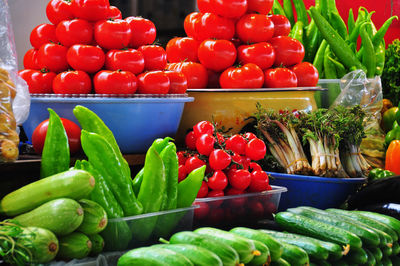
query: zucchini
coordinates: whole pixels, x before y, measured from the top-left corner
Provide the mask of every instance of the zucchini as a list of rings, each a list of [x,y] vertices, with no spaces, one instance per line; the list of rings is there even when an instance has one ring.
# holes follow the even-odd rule
[[[373,266],[376,265],[376,260],[373,253],[369,250],[368,249],[364,249],[367,254],[368,258],[367,262],[363,265]]]
[[[81,170],[69,170],[64,172],[47,177],[22,187],[6,195],[0,202],[0,213],[9,216],[15,216],[29,211],[51,200],[61,198],[69,198],[77,200],[87,197],[93,189],[95,184],[95,179],[87,171]]]
[[[374,212],[362,211],[351,211],[370,218],[385,224],[391,227],[398,235],[400,238],[400,221],[395,218],[388,215],[386,215]]]
[[[211,237],[205,235],[201,235],[197,233],[188,231],[183,231],[173,234],[168,242],[171,244],[190,244],[202,247],[207,249],[216,254],[221,260],[225,266],[235,266],[239,264],[239,256],[235,249],[226,244]]]
[[[250,241],[254,242],[255,249],[260,252],[260,255],[255,255],[253,258],[247,265],[252,266],[265,265],[269,265],[271,261],[270,252],[267,246],[261,242],[256,240],[252,240]]]
[[[91,257],[92,256],[96,256],[102,252],[104,247],[104,239],[100,236],[102,235],[96,234],[92,234],[94,235],[88,235],[88,237],[92,243],[92,248],[90,252]]]
[[[383,254],[380,248],[378,247],[368,247],[367,249],[374,255],[376,262],[380,262],[382,260],[383,256]]]
[[[283,242],[282,241],[283,249],[282,258],[292,265],[294,266],[307,265],[309,264],[309,259],[308,255],[305,250],[299,247]]]
[[[350,249],[350,251],[346,257],[345,258],[345,259],[349,264],[362,265],[368,262],[368,256],[365,250],[361,248],[352,248],[354,249]]]
[[[275,238],[284,242],[290,244],[297,246],[305,250],[310,257],[311,258],[313,258],[317,260],[325,260],[328,258],[329,254],[328,250],[324,249],[319,243],[315,241],[311,238],[307,239],[304,238],[300,239],[289,233],[285,233],[269,230],[263,230],[261,231],[269,234]]]
[[[126,253],[119,258],[117,265],[120,266],[156,266],[174,265],[175,266],[192,266],[193,264],[188,258],[183,255],[171,250],[159,247],[144,247],[131,250]]]
[[[270,266],[291,266],[290,263],[289,263],[285,260],[282,258],[277,259],[279,260],[273,261],[271,262]]]
[[[57,255],[57,258],[65,260],[76,259],[80,259],[84,258],[88,256],[92,248],[92,244],[90,240],[87,236],[82,233],[78,232],[74,232],[70,234],[59,238],[59,251]]]
[[[384,256],[381,262],[383,266],[392,266],[393,264],[390,258],[388,257],[386,257]]]
[[[269,235],[262,232],[258,230],[242,227],[238,227],[231,229],[230,232],[251,239],[259,241],[266,245],[269,249],[271,257],[271,261],[277,261],[281,257],[283,250],[282,244],[280,243],[275,239]]]
[[[280,212],[275,215],[275,221],[284,229],[291,232],[302,234],[308,236],[314,237],[323,240],[333,242],[338,244],[352,247],[357,248],[361,248],[362,244],[360,238],[353,233],[347,231],[338,227],[316,221],[310,218],[306,217],[296,214],[288,212]]]
[[[82,207],[84,212],[84,216],[83,220],[81,224],[76,230],[79,231],[87,235],[101,233],[107,225],[108,221],[106,212],[102,206],[95,202],[87,199],[80,199],[79,203]]]
[[[400,246],[398,242],[394,242],[392,248],[392,256],[395,256],[399,254],[400,252]]]
[[[47,202],[29,212],[20,215],[13,218],[23,226],[31,226],[43,228],[47,229],[59,236],[69,234],[76,230],[80,225],[84,218],[84,211],[79,203],[72,199],[65,198],[61,198]]]
[[[220,258],[214,253],[202,247],[189,244],[159,244],[157,245],[153,245],[153,247],[158,247],[168,249],[174,251],[183,255],[189,259],[195,266],[210,266],[208,265],[222,266],[223,264]]]
[[[238,255],[239,253],[240,262],[246,264],[250,262],[253,259],[254,255],[259,255],[260,253],[255,248],[254,243],[250,241],[246,238],[233,233],[218,229],[209,227],[205,227],[194,230],[196,231],[193,232],[203,235],[209,236],[230,246],[237,251]]]

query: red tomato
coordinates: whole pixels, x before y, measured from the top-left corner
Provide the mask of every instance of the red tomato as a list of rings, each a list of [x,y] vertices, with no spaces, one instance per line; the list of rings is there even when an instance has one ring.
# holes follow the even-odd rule
[[[143,72],[145,64],[144,56],[140,51],[133,49],[127,49],[125,50],[111,50],[107,52],[105,60],[105,68],[109,70],[121,70],[128,71],[136,75],[137,75]]]
[[[273,35],[274,31],[274,24],[271,19],[269,19],[267,15],[259,14],[249,14],[242,16],[236,24],[236,33],[239,39],[244,43],[252,43],[265,42],[271,39]]]
[[[112,6],[110,5],[108,13],[107,19],[122,19],[122,14],[120,10],[115,6]]]
[[[172,66],[168,66],[168,70],[173,70],[181,72],[186,76],[189,90],[191,88],[205,88],[207,85],[208,80],[208,76],[206,68],[201,64],[194,62],[183,62],[179,63],[176,63],[176,64]]]
[[[64,71],[68,69],[67,54],[68,49],[64,46],[53,43],[48,43],[41,46],[38,51],[37,56],[38,65],[40,69],[45,68],[52,72],[58,73]]]
[[[197,155],[188,158],[185,163],[185,167],[186,173],[190,174],[192,171],[204,165],[206,165],[206,163],[200,159],[199,159]]]
[[[109,0],[73,0],[71,3],[71,10],[75,17],[85,19],[89,21],[97,21],[107,19],[109,14],[109,9],[110,7]]]
[[[224,172],[220,171],[215,171],[211,177],[209,178],[207,183],[210,189],[217,190],[223,190],[227,187],[228,183],[228,180]]]
[[[69,47],[75,44],[90,44],[93,39],[93,25],[87,21],[82,19],[75,19],[71,20],[65,20],[59,23],[56,28],[56,35],[60,43],[65,46]]]
[[[132,73],[127,71],[118,71],[102,70],[97,73],[93,79],[94,87],[96,93],[101,94],[133,94],[137,91],[138,83],[136,76]]]
[[[140,47],[139,47],[138,51],[139,51],[143,54],[145,63],[145,70],[151,71],[152,70],[163,70],[166,68],[167,60],[167,54],[163,47],[156,45],[145,45]]]
[[[246,147],[247,143],[244,137],[238,134],[235,134],[226,140],[225,143],[226,144],[225,148],[239,154],[240,155],[245,155],[246,153]]]
[[[198,10],[202,13],[213,13],[212,3],[212,0],[197,0],[197,4]]]
[[[250,162],[249,166],[249,170],[250,168],[251,172],[254,171],[262,171],[262,169],[260,165],[255,162]]]
[[[183,165],[179,165],[178,172],[178,182],[180,182],[186,178],[187,174],[185,168],[186,167],[182,164]]]
[[[204,134],[208,134],[213,135],[215,129],[212,123],[208,121],[201,121],[199,122],[193,126],[193,128],[194,136],[197,138]]]
[[[251,192],[260,192],[264,191],[269,190],[270,187],[269,182],[269,178],[267,173],[263,171],[256,170],[251,173],[251,182],[249,186],[250,193]]]
[[[204,181],[202,181],[202,184],[198,192],[197,197],[198,198],[203,198],[207,196],[208,192],[208,186],[206,182]]]
[[[197,220],[195,221],[204,219],[209,216],[208,215],[210,211],[210,209],[209,205],[205,202],[197,202],[194,204],[199,205],[199,208],[196,208],[194,211],[194,219]]]
[[[170,82],[168,76],[162,71],[148,71],[150,72],[145,72],[139,75],[138,76],[138,88],[137,93],[142,94],[167,94],[169,90],[170,86]]]
[[[204,134],[202,135],[196,139],[196,150],[202,155],[209,156],[209,155],[214,149],[214,145],[216,141],[214,137],[212,135],[208,134]]]
[[[223,197],[225,195],[223,191],[221,190],[213,190],[209,192],[207,196],[208,197]],[[216,202],[220,202],[222,205],[223,201],[219,201],[219,200]]]
[[[278,15],[272,15],[268,16],[272,21],[274,24],[274,32],[273,37],[280,36],[288,36],[291,30],[291,26],[290,22],[285,16],[276,14]]]
[[[125,20],[119,19],[114,20],[106,20],[100,21],[95,24],[94,31],[94,35],[96,43],[103,48],[108,50],[115,49],[121,49],[126,48],[129,44],[131,37],[131,29],[129,24]]]
[[[298,82],[297,86],[300,87],[313,87],[317,85],[319,79],[319,75],[318,71],[313,64],[312,64],[308,62],[302,62],[292,67],[291,70],[296,74]]]
[[[187,158],[186,157],[186,153],[183,151],[178,151],[177,153],[178,161],[179,165],[184,165],[185,162]]]
[[[275,52],[273,47],[269,43],[263,42],[247,45],[242,45],[238,47],[238,59],[239,63],[244,64],[251,63],[255,64],[263,70],[269,68],[273,65],[275,58]]]
[[[245,190],[250,184],[251,180],[251,176],[250,172],[246,170],[241,170],[233,169],[228,172],[228,176],[229,184],[234,188],[238,190]]]
[[[245,133],[243,137],[247,140],[247,142],[255,138],[257,138],[255,134],[251,132],[246,132],[248,133]]]
[[[31,31],[30,38],[30,42],[33,47],[37,49],[39,49],[43,44],[50,43],[50,42],[57,43],[56,30],[56,26],[51,24],[44,23],[37,26]]]
[[[147,45],[154,43],[154,42],[156,38],[156,28],[153,22],[147,19],[140,17],[129,17],[124,20],[127,21],[131,28],[132,34],[130,42],[130,46],[134,48],[139,48],[140,46]]]
[[[168,42],[166,46],[166,50],[168,62],[172,63],[175,62],[189,61],[194,62],[198,62],[199,60],[198,61],[197,51],[199,46],[199,42],[189,37],[175,37]]]
[[[256,64],[248,63],[241,67],[231,67],[227,69],[221,74],[220,79],[220,84],[221,88],[261,88],[264,82],[264,76],[263,72]]]
[[[288,67],[300,63],[303,59],[305,54],[305,50],[303,44],[299,41],[293,38],[286,36],[279,36],[271,39],[270,44],[274,47],[276,55],[274,65],[278,66],[282,65]]]
[[[189,149],[194,150],[196,149],[196,141],[197,137],[195,135],[193,131],[190,131],[190,132],[186,134],[185,139],[185,144]]]
[[[245,152],[246,156],[250,158],[251,160],[255,160],[255,161],[263,159],[266,153],[266,147],[265,142],[258,138],[254,138],[247,143]]]
[[[224,18],[212,13],[205,13],[199,19],[194,21],[193,26],[193,30],[194,38],[201,41],[208,39],[219,39],[230,40],[234,37],[235,31],[235,25],[233,19]]]
[[[273,69],[269,69],[265,71],[265,82],[264,84],[266,88],[282,88],[297,87],[297,79],[296,74],[292,71],[286,68],[277,68]]]
[[[184,24],[184,30],[187,36],[193,38],[195,34],[194,29],[194,24],[196,23],[200,20],[203,15],[203,13],[197,12],[193,12],[191,13],[185,17]]]
[[[39,69],[37,59],[37,54],[38,50],[34,48],[30,49],[25,53],[23,60],[23,64],[25,69],[35,69],[35,70]]]
[[[53,89],[54,93],[59,94],[89,94],[92,88],[92,84],[91,79],[88,74],[82,71],[77,70],[75,71],[68,71],[60,73],[54,78],[53,83]]]
[[[230,155],[225,151],[221,149],[214,149],[209,155],[209,164],[212,169],[216,171],[225,169],[226,168],[230,165],[232,159]]]
[[[238,18],[245,14],[247,10],[247,0],[214,0],[210,3],[212,3],[212,12],[223,17],[232,18]]]
[[[88,73],[94,73],[98,71],[103,67],[105,60],[105,56],[103,51],[100,47],[96,46],[78,44],[71,46],[68,50],[67,55],[67,59],[68,63],[72,68],[76,70],[80,70],[84,71]]]
[[[248,7],[247,12],[250,13],[258,13],[267,15],[271,10],[273,5],[274,0],[247,0]]]
[[[31,94],[38,93],[53,93],[53,79],[55,78],[56,74],[52,72],[43,72],[36,70],[30,69],[26,69],[18,72],[18,75],[27,82],[29,91]]]
[[[80,151],[81,147],[80,142],[81,128],[77,124],[72,121],[65,118],[61,118],[62,123],[66,132],[68,139],[70,154],[74,154]],[[37,154],[41,154],[43,149],[44,144],[47,133],[49,119],[46,119],[39,124],[34,130],[32,136],[32,144],[34,149]]]
[[[72,14],[71,7],[71,1],[65,0],[52,0],[47,4],[46,9],[46,13],[47,17],[52,24],[56,25],[63,20],[69,20],[74,18],[74,15]]]
[[[229,41],[225,40],[213,40],[209,39],[211,40],[206,40],[201,43],[198,49],[198,56],[199,60],[206,68],[217,72],[224,70],[229,67],[233,65],[236,59],[237,54],[235,46]]]
[[[219,79],[221,74],[220,72],[216,72],[208,69],[207,70],[208,79],[207,88],[220,88]]]
[[[183,73],[174,71],[164,71],[164,72],[167,76],[169,79],[170,83],[170,87],[168,93],[171,94],[181,94],[185,93],[188,87],[187,83],[187,79],[185,75]]]

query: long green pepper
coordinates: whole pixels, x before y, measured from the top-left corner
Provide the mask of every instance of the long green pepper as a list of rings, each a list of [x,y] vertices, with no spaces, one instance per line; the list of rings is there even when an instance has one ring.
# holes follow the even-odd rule
[[[360,33],[362,41],[362,44],[364,48],[364,51],[362,55],[362,61],[365,66],[366,66],[367,70],[367,77],[372,79],[375,75],[376,65],[376,61],[375,50],[371,39],[370,36],[367,31],[367,26],[370,22],[363,23],[360,29]]]
[[[292,2],[291,0],[283,0],[283,9],[285,13],[285,15],[288,19],[289,20],[292,27],[294,26],[295,22],[294,15],[293,11]]]
[[[285,17],[285,12],[283,8],[279,2],[278,0],[274,0],[273,4],[272,9],[273,14],[278,15],[284,15]]]
[[[313,64],[317,69],[320,74],[320,76],[323,72],[324,57],[326,48],[328,45],[327,41],[325,40],[323,40],[320,45],[318,49],[314,58]]]
[[[304,0],[293,0],[293,3],[296,11],[297,17],[297,21],[302,21],[304,27],[306,27],[307,26],[309,22],[305,5],[303,1]]]
[[[325,77],[327,79],[336,79],[338,78],[338,74],[337,74],[335,65],[333,63],[330,59],[330,58],[332,55],[329,44],[326,48],[324,56],[324,64],[323,62]]]
[[[375,75],[380,76],[382,75],[385,64],[385,55],[386,51],[385,46],[385,42],[383,39],[380,44],[377,46],[375,48],[376,66]]]
[[[194,201],[202,184],[204,177],[206,166],[202,166],[194,170],[183,180],[178,184],[178,198],[177,207],[180,208],[190,207]]]
[[[305,53],[305,61],[313,63],[311,62],[314,58],[318,48],[320,34],[314,20],[311,20],[311,21],[308,25],[305,30],[305,37],[304,39],[305,45],[304,45],[306,50]]]
[[[348,34],[346,25],[342,18],[338,13],[333,13],[333,12],[329,14],[331,24],[336,30],[343,39],[348,39]]]
[[[349,36],[351,34],[355,27],[355,22],[353,10],[351,7],[349,10],[348,16],[348,20],[347,24]]]
[[[328,56],[328,58],[330,61],[335,67],[338,78],[340,78],[344,76],[344,75],[348,73],[347,72],[344,66],[338,61],[332,57],[332,54]]]
[[[303,37],[304,25],[302,21],[297,21],[294,25],[289,36],[299,41],[303,44],[304,44]]]

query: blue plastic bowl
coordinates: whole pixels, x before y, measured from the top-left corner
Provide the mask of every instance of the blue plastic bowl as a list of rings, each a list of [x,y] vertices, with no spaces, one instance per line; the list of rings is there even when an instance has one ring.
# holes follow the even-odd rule
[[[283,194],[280,201],[279,210],[282,211],[292,207],[305,206],[310,206],[322,209],[331,208],[337,208],[346,200],[348,196],[355,192],[366,180],[365,178],[331,178],[311,176],[295,175],[269,172],[267,173],[271,176],[270,183],[272,185],[287,187],[288,192]]]
[[[137,97],[133,98],[80,98],[32,97],[29,117],[23,125],[24,131],[30,140],[34,130],[38,124],[49,117],[47,108],[51,108],[61,117],[69,119],[79,124],[72,112],[73,108],[77,105],[81,105],[86,107],[93,111],[101,118],[114,134],[121,151],[126,154],[131,154],[144,153],[156,138],[169,136],[175,137],[181,118],[183,112],[184,104],[195,99],[191,97],[141,98]]]

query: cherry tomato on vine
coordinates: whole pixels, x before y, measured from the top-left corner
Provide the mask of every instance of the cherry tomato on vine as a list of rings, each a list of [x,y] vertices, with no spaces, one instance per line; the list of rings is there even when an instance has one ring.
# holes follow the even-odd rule
[[[187,83],[187,79],[185,75],[183,73],[175,71],[170,71],[166,70],[168,71],[164,71],[164,73],[169,79],[170,83],[170,87],[168,93],[171,94],[181,94],[185,93],[188,87]]]
[[[199,46],[199,42],[190,37],[175,37],[168,42],[166,46],[166,50],[168,62],[172,63],[175,62],[189,61],[194,62],[199,62],[197,52]]]
[[[207,86],[208,78],[207,69],[201,64],[194,62],[183,62],[179,63],[171,64],[166,68],[169,70],[182,72],[186,77],[187,78],[188,88],[204,88]]]
[[[228,180],[230,185],[234,188],[238,190],[245,190],[250,185],[251,179],[251,175],[249,171],[241,169],[240,170],[236,169],[231,169],[228,173]]]
[[[282,15],[276,14],[268,16],[272,21],[274,24],[274,32],[273,37],[280,36],[288,36],[291,30],[291,26],[290,22],[288,18]]]
[[[89,94],[92,89],[92,83],[91,79],[87,73],[83,71],[77,70],[67,71],[59,73],[53,80],[53,90],[55,94]]]
[[[95,93],[100,94],[133,94],[137,91],[138,83],[136,76],[132,73],[128,71],[118,71],[102,70],[97,73],[93,79],[94,89],[95,89]]]
[[[120,10],[115,6],[112,6],[110,5],[108,13],[107,19],[122,19],[122,14]]]
[[[74,15],[72,14],[71,5],[71,1],[65,0],[52,0],[47,4],[46,9],[46,13],[47,17],[52,24],[56,25],[60,22],[64,20],[69,20],[74,18]]]
[[[200,62],[208,69],[218,72],[224,70],[229,67],[233,65],[236,60],[237,53],[234,45],[230,41],[224,40],[214,40],[208,39],[210,40],[205,40],[199,45],[198,50],[198,57]]]
[[[204,134],[208,134],[213,135],[215,129],[212,123],[208,121],[201,121],[197,123],[193,126],[193,128],[194,136],[197,138]]]
[[[94,37],[97,44],[101,47],[108,50],[115,49],[122,49],[128,47],[129,43],[131,39],[131,28],[129,24],[125,20],[119,19],[113,20],[107,20],[99,21],[95,24],[94,29]]]
[[[253,140],[251,139],[257,138],[255,134],[251,132],[246,132],[243,137],[248,141]]]
[[[178,151],[177,154],[178,160],[178,164],[180,165],[184,165],[185,162],[187,158],[186,157],[185,152],[181,151]]]
[[[193,38],[195,34],[194,30],[194,26],[201,18],[203,14],[204,13],[196,12],[192,12],[185,17],[184,24],[184,30],[187,36]]]
[[[212,3],[212,0],[197,0],[197,4],[198,10],[202,13],[213,13]]]
[[[267,69],[265,72],[265,84],[264,84],[266,88],[282,88],[297,87],[297,78],[295,73],[289,69],[287,68],[277,68],[273,69]]]
[[[291,70],[296,74],[298,82],[297,86],[302,87],[313,87],[317,85],[319,79],[319,75],[318,71],[314,65],[308,62],[303,62],[298,64],[291,67]]]
[[[239,18],[246,13],[247,9],[247,0],[212,0],[211,3],[213,13],[214,13],[223,17],[232,18]]]
[[[204,181],[202,181],[202,184],[197,195],[197,198],[203,198],[207,196],[208,192],[208,186],[206,182]]]
[[[30,49],[25,53],[23,60],[23,64],[25,69],[32,69],[37,70],[39,69],[37,59],[37,54],[38,50],[34,48]]]
[[[288,36],[280,36],[272,38],[269,42],[274,47],[275,51],[275,61],[273,65],[278,66],[282,65],[288,67],[302,62],[303,58],[304,58],[305,52],[303,44],[299,41],[295,39]]]
[[[256,171],[262,171],[262,169],[260,165],[258,163],[254,162],[250,162],[249,167],[249,169],[251,172]]]
[[[53,93],[53,81],[56,75],[55,73],[51,72],[44,72],[37,70],[29,69],[25,69],[18,72],[18,75],[27,82],[29,91],[31,94],[38,93]]]
[[[272,8],[274,0],[247,0],[248,7],[247,11],[248,13],[252,13],[269,14]]]
[[[93,25],[87,21],[82,19],[75,19],[71,20],[66,20],[62,21],[57,25],[56,30],[56,35],[59,42],[64,46],[69,47],[75,44],[88,44],[92,43],[93,37]]]
[[[45,68],[52,72],[58,73],[64,71],[68,69],[67,54],[68,48],[64,46],[58,44],[52,43],[48,43],[41,46],[38,51],[37,56],[38,65],[40,69]]]
[[[95,73],[99,71],[104,65],[105,60],[105,56],[103,51],[100,47],[96,46],[76,44],[72,46],[68,49],[67,55],[67,59],[68,63],[72,68],[76,70],[80,70],[84,71],[88,73]]]
[[[51,24],[44,23],[37,26],[31,31],[30,38],[30,42],[33,47],[37,49],[39,49],[43,44],[54,42],[52,43],[57,43],[56,30],[56,26]]]
[[[138,88],[137,93],[140,94],[167,94],[170,88],[170,82],[168,76],[162,71],[148,71],[150,72],[145,72],[138,75]]]
[[[185,138],[185,142],[186,146],[187,147],[192,150],[195,150],[196,148],[196,138],[197,140],[196,136],[195,136],[193,131],[190,131],[190,132],[186,134]]]
[[[126,20],[130,26],[132,33],[132,35],[130,41],[130,46],[136,49],[137,48],[144,45],[148,45],[153,44],[156,38],[156,28],[153,22],[147,19],[140,17],[134,17],[132,16],[130,17],[125,18],[125,22]]]
[[[251,140],[246,144],[245,152],[246,156],[250,158],[251,160],[255,160],[255,161],[263,159],[266,153],[266,147],[265,142],[258,138],[255,138]]]
[[[144,45],[138,48],[138,50],[143,54],[145,63],[145,70],[151,71],[152,70],[163,70],[166,68],[167,62],[167,54],[163,47],[156,45]]]
[[[145,64],[145,60],[143,55],[140,51],[133,49],[120,50],[114,49],[107,52],[105,59],[105,68],[109,70],[121,70],[128,71],[136,75],[137,75],[143,72]]]
[[[196,18],[193,23],[193,38],[197,40],[202,41],[208,39],[219,39],[230,40],[234,37],[235,31],[235,24],[233,20],[228,18],[221,17],[213,13],[205,13],[198,17],[194,17]]]
[[[238,61],[243,64],[251,63],[255,64],[263,70],[271,67],[275,60],[275,51],[273,47],[269,43],[265,42],[258,43],[247,45],[242,45],[238,47]]]
[[[209,155],[209,164],[212,169],[216,171],[225,169],[226,168],[229,166],[232,160],[231,156],[225,151],[221,149],[214,149]]]
[[[207,197],[221,197],[225,196],[225,194],[223,190],[212,190],[208,192]],[[219,200],[215,202],[221,203],[218,205],[220,205],[224,202],[223,201],[219,201]],[[213,207],[217,207],[214,204],[213,202]]]
[[[190,173],[194,170],[204,165],[206,165],[206,163],[200,159],[199,159],[197,155],[196,155],[188,158],[185,163],[185,167],[186,173]]]
[[[270,189],[269,180],[268,174],[264,171],[256,170],[251,173],[251,181],[249,187],[249,191],[254,192],[260,192],[265,191]]]
[[[236,24],[236,33],[239,39],[244,43],[251,43],[266,42],[270,40],[273,36],[274,32],[274,24],[270,18],[266,15],[262,14],[246,14],[240,18]]]
[[[223,190],[227,187],[228,183],[228,180],[224,172],[222,171],[215,171],[211,177],[209,178],[207,183],[209,188],[213,190]]]
[[[241,155],[245,155],[246,148],[247,142],[244,137],[238,134],[235,134],[226,140],[226,143],[225,141],[226,146],[225,146],[227,150],[230,150]]]
[[[263,72],[256,64],[249,63],[239,67],[231,67],[227,69],[221,74],[219,79],[221,88],[261,88],[264,83],[264,76]]]
[[[196,139],[196,150],[201,154],[207,156],[214,150],[215,139],[212,135],[208,134],[204,134],[202,135]]]
[[[75,17],[85,19],[89,21],[95,21],[104,20],[108,18],[110,5],[108,0],[75,0],[71,1],[71,10],[73,14]]]

